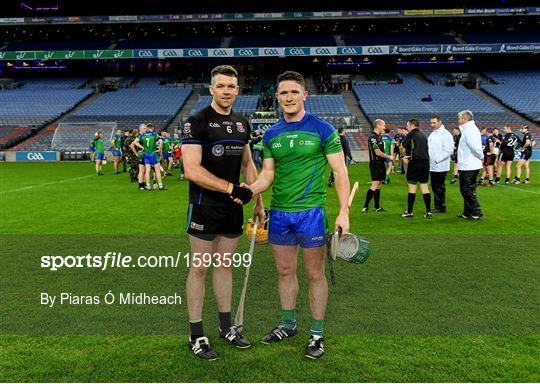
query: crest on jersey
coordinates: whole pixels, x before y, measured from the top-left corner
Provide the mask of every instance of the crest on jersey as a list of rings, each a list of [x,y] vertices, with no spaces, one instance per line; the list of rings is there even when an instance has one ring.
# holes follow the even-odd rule
[[[219,157],[223,155],[225,151],[224,146],[220,144],[219,144],[212,146],[212,154],[217,157]]]
[[[236,122],[236,124],[238,132],[243,133],[245,132],[245,128],[244,128],[242,123],[240,122]]]
[[[188,122],[187,121],[184,125],[183,129],[184,133],[188,134],[191,133],[191,124]]]

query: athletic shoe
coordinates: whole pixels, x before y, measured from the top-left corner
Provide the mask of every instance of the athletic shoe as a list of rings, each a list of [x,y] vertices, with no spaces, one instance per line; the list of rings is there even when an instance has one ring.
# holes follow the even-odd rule
[[[374,211],[377,212],[387,212],[387,210],[382,207],[378,207],[380,208],[375,208]]]
[[[510,184],[509,181],[504,181],[506,182],[503,184],[508,185]]]
[[[429,219],[431,219],[433,217],[432,212],[429,211],[424,214],[424,218]]]
[[[457,218],[461,218],[467,220],[469,220],[471,216],[466,215],[462,213],[463,214],[459,214],[458,213]]]
[[[531,182],[529,180],[525,180],[524,184],[528,184]]]
[[[362,213],[367,214],[368,213],[368,209],[369,208],[365,207],[362,209]]]
[[[232,344],[238,348],[243,349],[249,348],[252,344],[238,331],[237,327],[233,326],[226,333],[220,330],[220,337],[227,340]]]
[[[442,208],[444,209],[440,209],[436,208],[431,212],[434,213],[439,214],[443,213],[446,213],[447,212],[446,209]]]
[[[312,335],[310,339],[309,343],[306,349],[305,356],[307,358],[315,360],[318,359],[323,356],[325,352],[324,349],[324,337],[318,336],[314,336]]]
[[[211,347],[209,343],[208,338],[203,336],[198,338],[194,341],[190,340],[188,345],[192,352],[200,358],[205,360],[212,361],[218,359],[218,355]]]
[[[297,334],[297,330],[296,326],[292,329],[287,328],[280,324],[280,325],[274,328],[271,332],[264,336],[261,342],[264,344],[269,344],[273,342],[278,342],[283,340],[283,339],[291,337]]]
[[[139,187],[139,190],[143,190],[147,189],[143,186]]]
[[[450,182],[452,184],[453,184],[458,181],[458,179],[454,177],[453,177]]]
[[[100,171],[96,174],[99,176],[103,176],[104,174],[104,173]]]
[[[496,185],[499,185],[499,181],[496,181],[492,184]]]
[[[513,183],[513,184],[517,184],[515,185],[520,184],[522,183],[518,180],[514,180]]]
[[[482,215],[472,215],[468,217],[466,217],[466,220],[479,220],[484,216]]]
[[[406,218],[413,217],[413,213],[411,212],[409,212],[405,211],[402,215],[402,217]]]
[[[167,190],[167,189],[163,184],[160,188],[159,186],[159,190],[163,190],[161,191],[166,190]]]

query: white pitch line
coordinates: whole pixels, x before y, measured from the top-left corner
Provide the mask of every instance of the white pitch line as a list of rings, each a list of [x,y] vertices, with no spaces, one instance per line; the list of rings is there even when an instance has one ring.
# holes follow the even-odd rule
[[[75,178],[67,179],[40,184],[28,186],[0,192],[0,194],[5,194],[15,192],[23,191],[44,186],[62,183],[73,181],[80,180],[92,177],[96,177],[93,175],[88,175],[84,176]]]
[[[523,192],[531,193],[536,194],[540,194],[540,192],[533,191],[519,188],[517,187],[510,186],[507,186],[503,188],[509,188]]]

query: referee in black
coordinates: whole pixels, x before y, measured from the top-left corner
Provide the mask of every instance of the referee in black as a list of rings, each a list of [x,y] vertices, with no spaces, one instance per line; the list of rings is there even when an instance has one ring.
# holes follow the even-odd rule
[[[406,218],[413,217],[413,209],[415,200],[417,185],[419,183],[426,209],[424,217],[427,219],[432,219],[431,204],[431,198],[428,185],[429,177],[429,162],[428,141],[426,135],[419,130],[419,121],[416,119],[411,119],[407,121],[407,129],[408,133],[402,143],[402,145],[405,150],[405,155],[402,160],[407,164],[408,163],[406,177],[408,185],[408,194],[407,209],[401,216]]]
[[[371,185],[366,194],[365,203],[362,212],[364,213],[368,213],[370,200],[374,198],[375,212],[385,212],[386,210],[380,206],[380,191],[382,183],[386,178],[386,169],[385,160],[388,159],[392,162],[392,156],[384,154],[384,145],[381,136],[385,131],[385,122],[381,119],[375,119],[373,130],[368,139],[368,146],[370,163],[369,163],[371,178]]]
[[[218,354],[211,348],[208,338],[204,336],[202,316],[205,293],[205,279],[209,265],[201,262],[202,255],[207,254],[213,255],[213,288],[218,310],[221,337],[236,347],[242,349],[250,347],[250,343],[232,324],[231,313],[232,280],[231,259],[243,230],[243,206],[252,199],[251,191],[238,183],[241,171],[247,183],[253,183],[257,177],[257,171],[253,162],[249,144],[251,130],[248,122],[243,116],[232,111],[232,107],[238,93],[238,74],[235,68],[225,65],[214,67],[211,73],[211,83],[209,89],[213,99],[209,106],[189,117],[183,128],[183,142],[182,147],[185,175],[189,182],[189,203],[186,228],[191,246],[192,260],[186,284],[186,293],[190,326],[190,335],[189,346],[193,353],[201,359],[214,360],[218,358]],[[260,220],[264,220],[264,209],[260,195],[254,210]],[[194,259],[197,254],[200,260]]]

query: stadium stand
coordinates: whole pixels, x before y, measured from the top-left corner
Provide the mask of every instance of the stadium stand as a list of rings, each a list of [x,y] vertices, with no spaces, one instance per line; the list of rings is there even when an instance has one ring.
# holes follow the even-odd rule
[[[23,51],[40,50],[86,50],[105,49],[110,45],[110,41],[101,39],[92,40],[76,39],[67,39],[63,40],[34,40],[13,42],[6,47],[5,50]]]
[[[129,40],[125,39],[119,40],[115,48],[116,49],[154,49],[158,48],[163,49],[192,48],[219,48],[222,40],[221,38],[208,37],[200,36],[201,37],[185,38],[173,38],[153,39]]]
[[[121,89],[103,94],[94,102],[86,106],[67,118],[65,122],[77,123],[92,122],[116,122],[121,129],[134,128],[143,123],[151,122],[161,129],[165,128],[169,124],[191,94],[193,88],[172,88],[156,84],[157,79],[153,79],[148,83],[143,80],[143,88],[138,85],[132,88]]]
[[[540,31],[535,29],[527,31],[477,31],[465,33],[463,35],[463,40],[468,43],[509,43],[532,42],[540,42]]]
[[[376,118],[384,119],[389,127],[404,126],[408,119],[415,118],[420,120],[423,128],[428,127],[429,118],[434,114],[439,114],[447,127],[457,126],[457,112],[467,109],[474,111],[476,122],[483,127],[499,127],[506,123],[519,125],[522,121],[506,112],[499,107],[487,101],[461,85],[449,87],[424,83],[413,75],[409,74],[400,74],[403,82],[402,84],[355,85],[353,89],[359,101],[360,105],[372,123]],[[432,98],[431,102],[421,101],[429,94]]]
[[[495,81],[497,84],[482,84],[481,88],[510,108],[526,116],[536,122],[540,122],[540,71],[531,71],[527,72],[486,72],[485,75]]]
[[[336,46],[336,41],[333,35],[297,35],[299,36],[291,35],[259,35],[251,36],[247,35],[245,36],[240,36],[232,37],[229,46],[232,47],[295,47],[322,46]]]
[[[307,111],[319,115],[327,115],[338,116],[351,115],[350,111],[343,99],[343,95],[310,95],[307,99],[305,103],[305,107]]]
[[[345,41],[346,45],[360,45],[383,44],[397,44],[395,45],[404,44],[456,44],[457,42],[453,36],[447,34],[427,33],[415,33],[393,32],[389,32],[385,33],[358,33],[342,35],[343,40]]]

